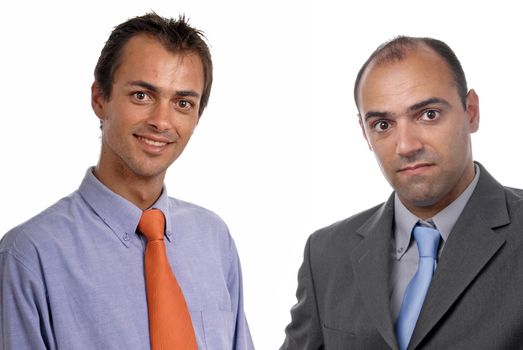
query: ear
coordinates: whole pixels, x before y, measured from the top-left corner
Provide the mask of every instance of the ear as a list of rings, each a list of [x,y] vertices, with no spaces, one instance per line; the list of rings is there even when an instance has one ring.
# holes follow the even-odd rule
[[[105,118],[105,109],[104,111],[105,103],[105,98],[104,98],[98,82],[95,81],[92,85],[91,90],[91,102],[92,108],[95,113],[100,120],[102,122]]]
[[[370,151],[373,151],[373,149],[369,141],[365,130],[365,126],[363,122],[360,114],[358,114],[358,119],[360,127],[362,131],[363,137],[364,137],[366,142],[368,146]]]
[[[479,128],[480,115],[479,108],[479,98],[475,91],[472,88],[468,93],[466,99],[466,112],[468,117],[470,128],[470,132],[472,133],[476,132]]]

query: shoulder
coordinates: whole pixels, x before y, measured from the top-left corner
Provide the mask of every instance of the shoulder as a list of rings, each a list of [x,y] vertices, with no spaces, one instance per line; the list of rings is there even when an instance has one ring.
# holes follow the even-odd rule
[[[30,278],[42,282],[45,274],[44,266],[49,262],[55,263],[59,259],[57,249],[61,244],[62,235],[67,234],[75,224],[76,220],[74,214],[77,210],[73,209],[78,205],[78,193],[76,192],[60,200],[43,211],[25,222],[15,227],[5,234],[0,241],[0,265],[6,274],[5,278],[19,278],[14,276],[33,276]],[[11,277],[7,277],[8,273]]]
[[[494,213],[499,213],[507,208],[509,212],[517,212],[519,216],[523,207],[523,189],[521,189],[505,186],[498,182],[481,164],[477,163],[481,170],[479,180],[473,193],[470,200],[474,209],[480,212],[481,215],[486,218],[490,217]]]
[[[515,188],[509,187],[504,187],[505,192],[505,196],[508,210],[512,219],[518,222],[523,218],[523,190]]]
[[[226,229],[226,225],[222,218],[214,212],[210,210],[196,204],[171,197],[169,197],[170,205],[170,214],[173,219],[178,220],[182,220],[191,222],[206,226],[211,226],[222,229]]]
[[[523,189],[514,188],[504,186],[506,187],[504,187],[507,199],[510,202],[518,202],[523,201]]]
[[[228,227],[221,217],[214,212],[201,206],[175,198],[169,197],[170,203],[170,218],[172,221],[173,229],[178,236],[178,241],[179,247],[183,247],[194,257],[198,257],[198,261],[194,263],[205,265],[205,269],[210,269],[228,271],[236,271],[236,267],[239,263],[237,249],[233,238],[229,231]]]
[[[214,212],[201,206],[175,198],[169,197],[170,205],[170,217],[175,227],[181,228],[195,239],[204,240],[206,245],[217,245],[227,249],[234,249],[234,243],[230,234],[228,227],[222,218]]]
[[[75,211],[76,202],[80,199],[78,192],[73,192],[72,194],[61,199],[40,213],[21,224],[15,227],[6,233],[0,242],[0,252],[5,253],[9,253],[15,256],[31,256],[38,255],[38,250],[43,250],[49,244],[57,238],[56,236],[63,232],[65,227],[69,227],[74,225],[75,219],[73,214]]]
[[[310,237],[310,246],[318,249],[339,246],[341,243],[359,241],[358,229],[366,223],[382,209],[386,204],[382,203],[352,216],[315,231]]]
[[[513,205],[518,206],[523,199],[523,189],[521,189],[505,186],[496,180],[486,169],[482,164],[475,162],[480,169],[480,177],[473,194],[471,198],[475,196],[482,205],[487,206],[490,211],[493,207],[502,205],[503,200],[509,207]],[[485,203],[487,201],[490,203]]]

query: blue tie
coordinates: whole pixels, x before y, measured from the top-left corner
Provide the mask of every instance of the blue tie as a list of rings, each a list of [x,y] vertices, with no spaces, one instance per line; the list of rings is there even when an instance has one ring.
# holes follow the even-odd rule
[[[407,348],[420,312],[434,272],[437,264],[437,251],[440,240],[440,234],[438,230],[432,228],[420,226],[415,226],[413,232],[414,237],[417,244],[420,257],[417,272],[411,280],[406,289],[398,318],[396,322],[396,332],[399,348],[403,350]]]

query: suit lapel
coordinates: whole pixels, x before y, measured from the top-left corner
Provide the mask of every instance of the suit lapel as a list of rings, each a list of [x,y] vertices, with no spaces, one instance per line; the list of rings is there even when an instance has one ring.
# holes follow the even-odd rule
[[[351,256],[352,265],[357,283],[366,308],[377,329],[382,336],[392,349],[397,349],[392,318],[390,312],[389,281],[390,271],[391,237],[393,217],[393,200],[394,196],[391,196],[387,202],[361,227],[357,231],[363,238]]]
[[[441,319],[503,245],[505,240],[492,229],[505,225],[510,222],[506,206],[504,188],[496,182],[486,170],[480,166],[480,179],[474,192],[453,229],[446,243],[435,274],[428,292],[408,349],[414,349]]]

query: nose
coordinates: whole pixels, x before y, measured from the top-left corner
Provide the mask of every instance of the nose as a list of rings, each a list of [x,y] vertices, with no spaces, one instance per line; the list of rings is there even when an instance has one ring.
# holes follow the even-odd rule
[[[172,128],[173,120],[175,114],[169,101],[161,101],[156,104],[155,108],[151,109],[149,117],[147,121],[149,125],[158,131],[163,132],[161,131],[166,131]]]
[[[397,128],[396,153],[400,156],[405,157],[409,157],[419,152],[423,147],[420,137],[421,136],[419,131],[411,122],[406,121],[402,123],[398,123]]]

